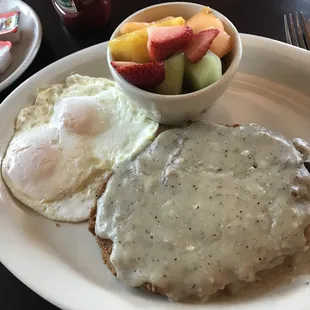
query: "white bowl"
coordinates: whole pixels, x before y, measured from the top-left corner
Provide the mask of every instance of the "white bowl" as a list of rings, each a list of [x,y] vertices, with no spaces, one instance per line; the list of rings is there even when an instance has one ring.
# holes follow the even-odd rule
[[[242,45],[240,37],[236,28],[228,19],[217,11],[213,10],[213,13],[223,22],[225,30],[233,39],[233,50],[225,57],[227,70],[219,80],[206,88],[190,93],[179,95],[162,95],[153,93],[137,88],[122,78],[112,66],[110,61],[114,60],[108,48],[107,58],[110,70],[113,77],[124,93],[134,101],[138,106],[144,110],[146,115],[151,119],[157,122],[165,124],[172,124],[181,123],[185,121],[194,120],[213,105],[218,98],[224,93],[236,72],[240,62],[242,54]],[[205,6],[193,3],[178,2],[167,3],[151,6],[141,10],[133,14],[124,20],[116,29],[110,38],[113,39],[119,35],[119,30],[124,23],[131,22],[151,22],[169,16],[181,16],[186,20],[202,10]]]

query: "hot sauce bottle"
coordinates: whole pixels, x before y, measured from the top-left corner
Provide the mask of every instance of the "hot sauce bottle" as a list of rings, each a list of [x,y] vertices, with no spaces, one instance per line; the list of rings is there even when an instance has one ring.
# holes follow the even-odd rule
[[[60,16],[63,22],[67,28],[81,32],[92,30],[99,28],[105,25],[108,21],[110,17],[111,7],[110,0],[52,0],[54,6],[56,10]]]

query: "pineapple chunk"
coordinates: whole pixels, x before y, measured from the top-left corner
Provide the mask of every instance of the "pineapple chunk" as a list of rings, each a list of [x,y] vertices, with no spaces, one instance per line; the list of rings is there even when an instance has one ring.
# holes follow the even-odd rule
[[[148,37],[147,28],[143,28],[126,34],[118,37],[114,39],[109,42],[109,46],[114,60],[119,61],[131,61],[139,63],[145,63],[150,61],[147,48],[147,43]],[[151,26],[158,26],[156,27],[165,26],[178,26],[185,25],[185,20],[181,17],[170,19],[165,19],[157,22]]]
[[[109,46],[114,60],[119,61],[131,61],[139,63],[144,63],[150,61],[147,48],[147,43],[148,35],[146,29],[141,29],[122,36],[118,37],[114,39],[109,42]]]
[[[140,29],[142,29],[147,27],[151,24],[144,22],[128,22],[123,25],[120,30],[120,35],[122,35],[136,31]]]
[[[148,23],[146,22],[128,22],[123,25],[120,30],[120,35],[123,35],[137,30],[151,26],[152,26],[155,24],[163,22],[169,20],[174,19],[174,17],[168,16],[167,18],[161,19],[157,21]]]

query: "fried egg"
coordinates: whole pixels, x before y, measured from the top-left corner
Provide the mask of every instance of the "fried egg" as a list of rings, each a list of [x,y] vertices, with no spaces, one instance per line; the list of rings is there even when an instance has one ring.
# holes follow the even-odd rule
[[[114,165],[126,159],[132,158],[145,148],[154,138],[159,125],[145,117],[142,113],[120,90],[113,81],[102,78],[94,78],[77,75],[68,77],[64,84],[58,84],[39,91],[35,104],[22,110],[16,120],[15,131],[2,164],[2,175],[7,185],[15,197],[29,207],[41,214],[51,219],[60,221],[79,222],[87,219],[91,208],[94,204],[95,197],[102,184],[109,174]]]

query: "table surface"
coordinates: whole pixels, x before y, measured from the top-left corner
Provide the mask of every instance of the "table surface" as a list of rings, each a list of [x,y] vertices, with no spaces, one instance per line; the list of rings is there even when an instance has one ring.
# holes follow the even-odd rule
[[[102,42],[107,41],[115,28],[123,19],[134,12],[147,6],[157,4],[166,1],[144,0],[111,0],[112,4],[112,16],[109,24],[99,31],[87,37],[75,36],[69,33],[61,23],[49,0],[25,0],[37,13],[41,21],[43,29],[43,37],[42,44],[37,56],[31,65],[21,77],[12,85],[0,94],[0,102],[22,82],[41,69],[51,63],[67,55],[92,45]],[[285,36],[283,26],[283,15],[291,12],[302,11],[310,18],[310,0],[210,0],[206,1],[192,1],[211,6],[225,15],[234,23],[240,32],[254,34],[271,38],[278,40],[285,41]],[[50,304],[28,288],[17,279],[0,263],[0,308],[4,310],[23,309],[57,310],[58,308]]]

